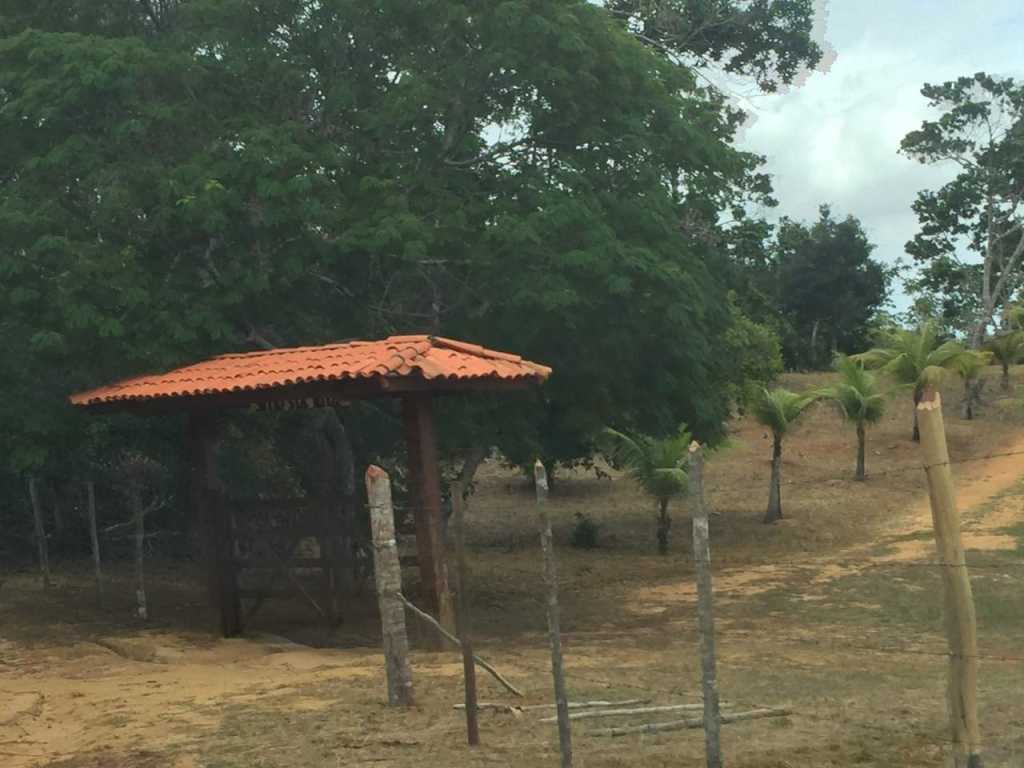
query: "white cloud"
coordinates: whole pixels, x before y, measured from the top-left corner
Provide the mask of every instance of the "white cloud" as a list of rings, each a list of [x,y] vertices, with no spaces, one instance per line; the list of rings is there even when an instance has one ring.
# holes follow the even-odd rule
[[[910,207],[919,190],[939,186],[953,174],[952,169],[924,166],[897,153],[901,138],[931,114],[919,90],[925,82],[939,82],[981,70],[1018,77],[1024,76],[1024,21],[1017,2],[998,0],[967,4],[954,0],[906,2],[844,2],[830,4],[824,38],[837,54],[827,73],[815,72],[787,93],[739,99],[752,117],[739,142],[743,148],[765,155],[781,206],[769,215],[813,219],[821,203],[831,203],[837,215],[851,214],[860,218],[877,248],[877,254],[890,263],[904,255],[903,246],[917,232],[917,221]]]

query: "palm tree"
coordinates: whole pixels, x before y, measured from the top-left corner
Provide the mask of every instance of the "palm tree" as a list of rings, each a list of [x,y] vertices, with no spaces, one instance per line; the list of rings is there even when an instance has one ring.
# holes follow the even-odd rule
[[[861,481],[866,479],[865,464],[866,430],[867,425],[877,423],[884,414],[885,394],[881,390],[875,375],[865,369],[863,363],[842,355],[837,355],[834,361],[834,367],[840,376],[840,381],[836,384],[818,391],[818,395],[834,402],[845,420],[855,423],[858,442],[858,446],[855,479]]]
[[[764,522],[773,523],[783,517],[781,505],[781,468],[782,442],[784,437],[802,413],[816,398],[816,394],[802,395],[780,388],[770,391],[765,388],[752,404],[751,411],[756,421],[771,430],[773,434],[773,445],[769,500]]]
[[[957,359],[955,370],[962,377],[964,385],[964,392],[961,405],[961,418],[972,421],[974,415],[973,408],[974,404],[979,401],[981,384],[978,380],[979,375],[990,362],[990,353],[971,351]]]
[[[964,358],[973,354],[958,342],[952,340],[939,344],[937,328],[933,322],[925,322],[915,330],[894,329],[885,336],[880,346],[850,357],[868,368],[876,368],[895,379],[898,384],[912,388],[914,408],[912,440],[916,442],[920,439],[917,415],[917,408],[926,385],[937,385],[948,371],[957,369]]]
[[[1002,375],[1001,384],[1003,391],[1009,391],[1010,387],[1009,367],[1020,361],[1024,353],[1024,332],[1018,330],[1000,334],[995,336],[989,340],[986,346],[987,350],[992,353],[993,358],[999,363],[1002,369]]]
[[[642,435],[633,437],[610,428],[603,430],[600,442],[603,451],[613,464],[624,467],[645,492],[658,502],[657,537],[659,554],[667,554],[671,520],[668,509],[670,500],[685,493],[687,486],[686,462],[692,437],[685,425],[681,425],[675,434],[661,440]]]

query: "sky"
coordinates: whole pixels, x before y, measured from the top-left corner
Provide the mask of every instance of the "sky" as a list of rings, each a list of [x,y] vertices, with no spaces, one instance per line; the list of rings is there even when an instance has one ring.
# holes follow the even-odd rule
[[[741,89],[733,93],[749,115],[739,146],[765,156],[780,206],[764,213],[771,219],[783,215],[802,220],[816,219],[819,204],[830,203],[836,216],[855,215],[877,247],[875,256],[889,263],[905,256],[904,245],[917,231],[917,219],[910,207],[919,189],[937,188],[956,174],[952,167],[923,166],[897,152],[902,136],[936,115],[919,92],[925,82],[937,83],[979,71],[1024,79],[1024,8],[1018,0],[819,0],[816,32],[828,55],[816,71],[782,94],[764,95]],[[894,301],[897,309],[907,308],[908,297],[898,288]]]

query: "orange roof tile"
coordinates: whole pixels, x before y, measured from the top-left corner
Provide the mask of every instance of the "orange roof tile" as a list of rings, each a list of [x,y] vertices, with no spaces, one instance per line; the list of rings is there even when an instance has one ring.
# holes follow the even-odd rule
[[[354,341],[342,343],[223,355],[161,374],[138,376],[70,396],[70,402],[76,405],[89,405],[119,401],[136,401],[260,390],[314,382],[384,378],[389,379],[409,377],[441,381],[506,380],[545,380],[552,369],[514,355],[493,351],[474,344],[426,335],[391,336],[380,341]]]

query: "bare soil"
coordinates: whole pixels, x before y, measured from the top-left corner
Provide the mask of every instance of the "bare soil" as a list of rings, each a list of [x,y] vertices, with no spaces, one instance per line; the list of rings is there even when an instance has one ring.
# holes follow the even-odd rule
[[[296,768],[300,766],[557,765],[557,731],[533,713],[483,712],[481,749],[465,748],[462,720],[452,706],[462,699],[459,656],[416,649],[412,658],[418,706],[408,710],[388,709],[372,594],[353,600],[345,626],[328,632],[298,600],[265,607],[244,639],[220,640],[212,637],[193,569],[186,564],[154,564],[150,574],[153,621],[145,627],[131,619],[129,572],[115,573],[105,609],[96,609],[85,564],[62,563],[57,568],[57,587],[45,593],[32,573],[6,573],[0,591],[0,766],[76,768]],[[740,707],[780,704],[794,708],[792,717],[726,725],[723,737],[728,764],[740,768],[940,765],[948,751],[944,696],[946,664],[939,575],[934,567],[928,502],[907,396],[894,400],[885,421],[869,432],[867,482],[852,481],[855,437],[827,406],[819,406],[784,446],[783,522],[769,527],[760,522],[767,499],[769,439],[746,418],[735,421],[731,444],[711,457],[708,470],[722,695]],[[550,501],[559,548],[567,672],[574,699],[650,698],[654,703],[695,702],[699,691],[693,580],[684,503],[675,505],[670,556],[655,554],[654,508],[624,477],[567,472],[557,478]],[[1015,399],[999,397],[992,382],[978,420],[963,423],[957,416],[957,388],[946,391],[946,419],[977,605],[981,650],[980,703],[988,766],[1024,766],[1024,454],[1024,411]],[[534,510],[528,482],[495,462],[483,468],[469,514],[471,595],[478,650],[528,693],[519,703],[484,674],[479,677],[482,700],[536,705],[551,700]],[[703,749],[699,730],[611,739],[589,736],[590,722],[582,720],[574,731],[577,766],[701,766]],[[586,551],[567,546],[578,513],[600,525],[600,547]],[[825,376],[789,376],[793,388],[819,386]],[[414,643],[427,632],[409,621]]]

